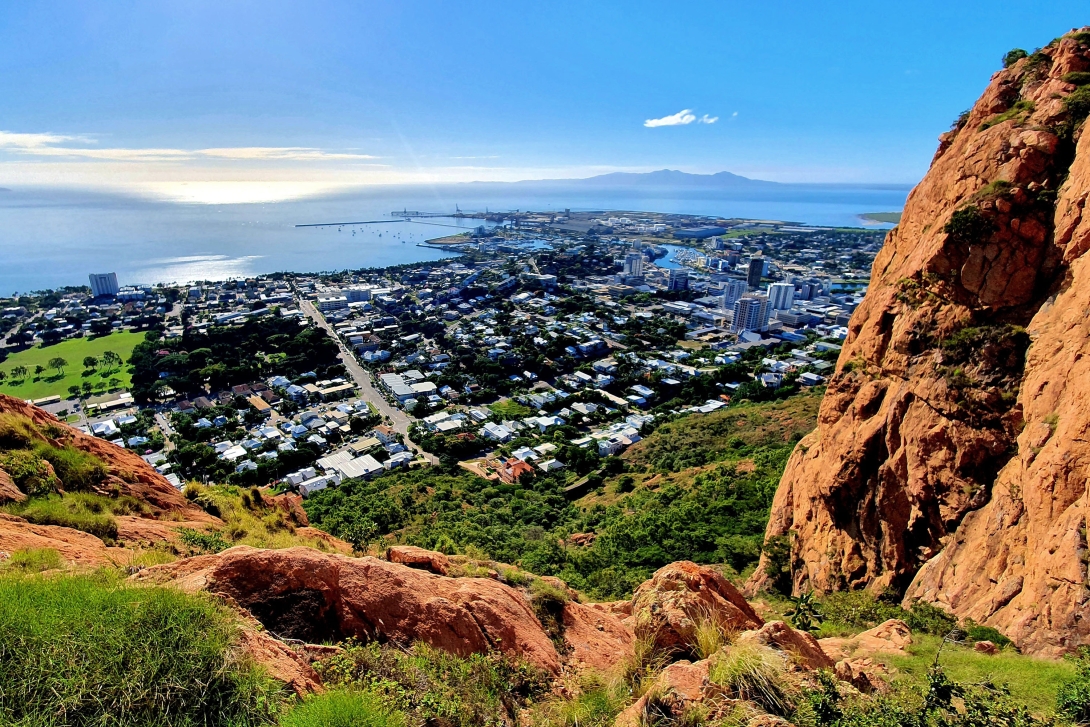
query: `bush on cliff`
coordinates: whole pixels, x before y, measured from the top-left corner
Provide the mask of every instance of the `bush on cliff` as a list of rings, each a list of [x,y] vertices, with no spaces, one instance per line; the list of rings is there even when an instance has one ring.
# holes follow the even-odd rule
[[[0,582],[0,724],[41,725],[183,726],[198,725],[257,725],[271,723],[282,702],[282,688],[237,656],[233,646],[235,627],[229,613],[206,599],[163,588],[135,588],[127,585],[116,575],[105,573],[48,577],[3,573]]]

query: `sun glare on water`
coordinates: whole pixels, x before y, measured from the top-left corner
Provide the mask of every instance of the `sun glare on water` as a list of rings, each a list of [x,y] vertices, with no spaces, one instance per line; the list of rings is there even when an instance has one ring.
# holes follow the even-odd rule
[[[296,182],[280,181],[260,182],[238,181],[204,182],[161,182],[142,185],[141,191],[170,202],[215,205],[246,204],[280,202],[314,196],[343,189],[345,185],[320,182]]]

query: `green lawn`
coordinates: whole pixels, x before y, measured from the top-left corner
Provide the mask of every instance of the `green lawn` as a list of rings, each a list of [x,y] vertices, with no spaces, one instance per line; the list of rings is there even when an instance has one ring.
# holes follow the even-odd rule
[[[7,375],[0,383],[0,392],[24,399],[37,399],[56,394],[67,397],[69,387],[82,385],[86,381],[94,385],[103,384],[109,388],[109,380],[117,378],[121,388],[127,388],[131,382],[128,361],[135,346],[144,339],[144,333],[116,332],[104,337],[71,339],[46,347],[37,346],[11,355],[0,364],[0,371]],[[82,362],[85,357],[92,356],[100,359],[105,351],[112,351],[120,356],[125,363],[108,374],[102,368],[86,376]],[[55,357],[64,358],[69,363],[62,375],[49,368],[38,377],[33,373],[37,364],[46,367],[49,360]],[[24,380],[13,380],[11,371],[19,365],[26,366],[30,373]]]
[[[505,399],[492,404],[488,408],[497,415],[506,419],[514,419],[523,418],[535,415],[536,411],[513,400]]]

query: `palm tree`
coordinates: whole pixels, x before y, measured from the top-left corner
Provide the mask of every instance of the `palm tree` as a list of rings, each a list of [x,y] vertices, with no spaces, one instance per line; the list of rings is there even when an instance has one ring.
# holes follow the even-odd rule
[[[47,364],[49,368],[51,368],[58,372],[58,375],[64,375],[64,368],[69,364],[63,357],[54,357],[49,360]]]

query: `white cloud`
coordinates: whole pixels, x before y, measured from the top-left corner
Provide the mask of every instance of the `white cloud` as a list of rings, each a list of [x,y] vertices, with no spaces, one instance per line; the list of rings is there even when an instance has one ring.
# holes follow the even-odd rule
[[[654,128],[666,126],[672,126],[687,125],[692,123],[698,119],[690,109],[685,109],[675,114],[656,119],[646,119],[643,126],[650,128]]]
[[[714,117],[705,114],[699,119],[699,123],[708,124],[713,124],[717,122],[719,118],[718,116]]]
[[[0,131],[0,151],[27,156],[80,158],[107,161],[138,162],[163,162],[208,159],[243,161],[355,161],[376,159],[371,155],[343,152],[333,152],[307,147],[250,147],[189,149],[163,148],[103,148],[84,146],[72,146],[68,144],[95,144],[94,140],[88,137],[47,133],[20,133]]]

